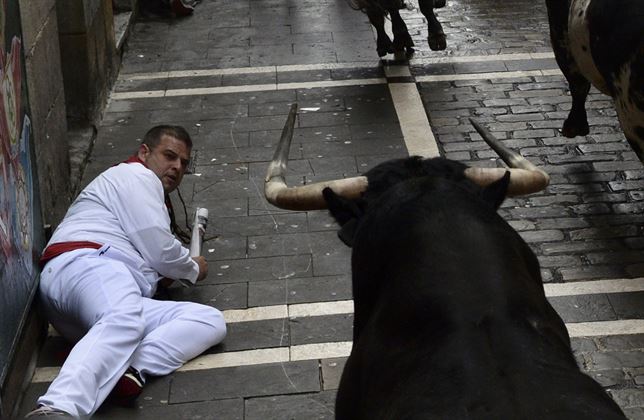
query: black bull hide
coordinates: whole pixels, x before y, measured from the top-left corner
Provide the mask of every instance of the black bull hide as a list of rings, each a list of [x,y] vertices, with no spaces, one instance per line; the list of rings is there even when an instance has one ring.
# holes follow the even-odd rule
[[[404,0],[353,0],[357,7],[367,14],[370,22],[376,30],[377,36],[377,56],[382,57],[389,53],[403,53],[409,57],[414,51],[414,45],[406,25],[399,12],[404,6]],[[420,10],[427,20],[428,28],[428,43],[431,50],[444,50],[446,46],[446,38],[442,26],[434,14],[434,8],[440,8],[445,6],[446,0],[418,0]],[[385,19],[388,14],[390,18],[394,38],[392,42],[385,30]]]
[[[484,189],[463,178],[464,165],[444,159],[411,158],[385,162],[366,173],[370,186],[360,200],[350,200],[340,197],[328,188],[323,191],[331,212],[341,226],[340,238],[352,248],[352,276],[355,307],[353,347],[342,376],[336,403],[337,419],[446,419],[469,418],[512,419],[624,419],[620,409],[596,382],[580,371],[572,354],[569,337],[564,324],[545,297],[537,259],[525,241],[495,212],[505,197],[509,175]]]

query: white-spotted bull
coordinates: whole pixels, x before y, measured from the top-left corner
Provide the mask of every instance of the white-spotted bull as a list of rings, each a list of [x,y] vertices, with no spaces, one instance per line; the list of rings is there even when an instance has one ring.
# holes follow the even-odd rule
[[[399,10],[405,7],[404,0],[352,0],[353,4],[359,9],[366,13],[377,34],[377,56],[382,57],[389,53],[397,54],[403,54],[408,57],[414,53],[414,45],[405,23],[400,15]],[[434,8],[441,8],[445,6],[446,0],[419,0],[419,9],[426,19],[428,24],[428,43],[431,50],[444,50],[446,46],[446,38],[442,27],[434,13]],[[390,16],[393,35],[393,43],[385,30],[385,19],[388,14]]]
[[[289,188],[283,180],[296,112],[293,108],[266,179],[265,192],[269,201],[279,207],[302,210],[328,207],[340,226],[340,238],[352,248],[352,278],[355,312],[352,349],[344,370],[336,400],[336,419],[624,419],[620,409],[596,382],[580,371],[573,356],[566,327],[545,297],[538,260],[523,239],[495,212],[507,194],[524,194],[546,188],[548,175],[502,145],[481,128],[476,127],[512,168],[476,169],[444,158],[424,159],[417,157],[388,161],[373,168],[362,177]]]
[[[585,107],[585,103],[591,84],[599,90],[613,98],[621,126],[629,143],[640,159],[644,162],[644,1],[638,0],[546,0],[550,29],[551,40],[556,59],[569,84],[572,97],[572,107],[563,127],[562,134],[567,137],[589,134],[589,129]]]

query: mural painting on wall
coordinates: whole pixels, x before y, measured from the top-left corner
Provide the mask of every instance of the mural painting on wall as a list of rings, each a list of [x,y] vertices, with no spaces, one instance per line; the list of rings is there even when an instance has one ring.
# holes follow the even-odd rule
[[[27,115],[21,116],[20,107],[20,93],[21,79],[20,58],[21,44],[19,38],[13,37],[11,44],[11,51],[6,52],[0,49],[0,90],[0,131],[1,153],[0,168],[2,175],[2,184],[0,184],[0,225],[2,254],[4,261],[18,263],[16,268],[27,270],[31,275],[32,265],[32,227],[30,199],[33,193],[32,188],[29,152],[29,141],[30,123]]]
[[[20,26],[20,17],[16,1],[8,0],[0,0],[0,283],[3,289],[0,298],[0,379],[4,376],[7,358],[11,353],[18,330],[24,316],[36,284],[34,250],[37,245],[34,240],[34,214],[40,210],[34,207],[34,181],[32,169],[32,157],[30,149],[31,124],[27,111],[27,99]]]

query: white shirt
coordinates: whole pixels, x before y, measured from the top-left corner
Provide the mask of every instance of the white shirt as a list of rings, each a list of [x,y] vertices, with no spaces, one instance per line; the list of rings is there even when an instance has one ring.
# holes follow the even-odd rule
[[[89,241],[117,248],[107,255],[125,263],[134,274],[145,279],[136,278],[145,296],[150,296],[156,288],[156,283],[163,277],[174,279],[185,279],[195,282],[199,272],[198,264],[189,256],[189,251],[171,234],[168,210],[165,204],[163,187],[160,179],[149,169],[139,163],[122,163],[103,172],[86,187],[75,200],[63,220],[54,233],[48,245],[61,242],[78,241]]]

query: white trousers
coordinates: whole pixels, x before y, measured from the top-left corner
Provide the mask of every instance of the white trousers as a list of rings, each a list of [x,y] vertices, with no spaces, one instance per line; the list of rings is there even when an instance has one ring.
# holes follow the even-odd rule
[[[71,341],[76,343],[56,378],[38,402],[67,412],[76,417],[91,416],[100,406],[129,366],[133,367],[144,375],[167,375],[210,347],[222,341],[227,333],[222,313],[215,308],[191,302],[158,301],[143,297],[133,275],[124,263],[101,254],[101,250],[82,249],[62,254],[49,262],[41,274],[40,295],[46,315],[58,332]]]

